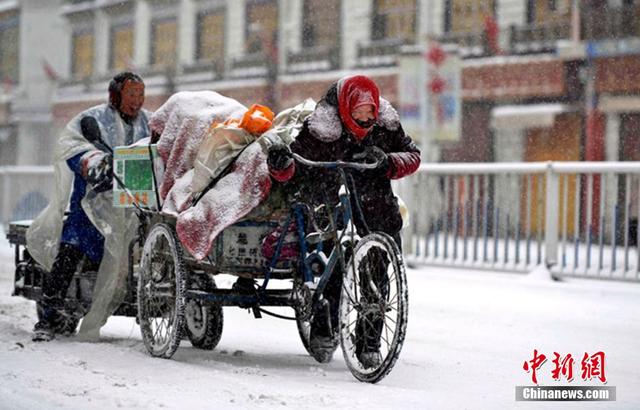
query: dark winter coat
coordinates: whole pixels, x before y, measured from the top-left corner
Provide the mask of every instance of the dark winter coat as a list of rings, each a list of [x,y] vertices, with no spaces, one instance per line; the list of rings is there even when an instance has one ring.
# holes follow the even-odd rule
[[[366,137],[361,140],[355,138],[343,127],[338,112],[334,85],[324,99],[320,101],[315,111],[304,124],[300,133],[291,145],[292,151],[308,159],[315,161],[345,161],[362,162],[352,159],[355,155],[361,153],[369,146],[377,146],[387,154],[389,159],[389,171],[385,174],[366,172],[351,172],[362,207],[365,220],[370,230],[384,232],[393,235],[400,231],[402,223],[397,200],[392,191],[390,179],[397,179],[415,172],[420,164],[420,151],[409,137],[403,132],[397,112],[387,101],[381,98],[378,118],[376,123]],[[294,186],[299,187],[303,198],[321,204],[325,191],[332,203],[337,203],[340,180],[336,170],[311,168],[295,163],[295,174],[291,182]]]

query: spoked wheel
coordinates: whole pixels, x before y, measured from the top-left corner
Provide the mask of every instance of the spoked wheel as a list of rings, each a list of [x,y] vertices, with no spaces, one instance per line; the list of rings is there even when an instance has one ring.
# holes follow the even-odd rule
[[[386,376],[394,366],[402,347],[406,331],[408,311],[408,295],[404,265],[400,251],[391,237],[382,233],[373,233],[360,240],[356,246],[344,278],[340,304],[341,342],[345,361],[352,374],[360,381],[376,383]]]
[[[177,240],[173,228],[165,224],[158,224],[152,228],[145,242],[140,265],[140,271],[138,281],[138,317],[143,341],[150,354],[157,357],[170,358],[175,352],[180,342],[185,319],[185,296],[187,279],[181,246]]]
[[[192,345],[198,349],[211,350],[217,345],[221,338],[223,327],[223,307],[219,304],[205,304],[196,299],[191,299],[186,302],[185,317],[185,326],[186,334]],[[213,290],[217,288],[212,278],[204,290]]]

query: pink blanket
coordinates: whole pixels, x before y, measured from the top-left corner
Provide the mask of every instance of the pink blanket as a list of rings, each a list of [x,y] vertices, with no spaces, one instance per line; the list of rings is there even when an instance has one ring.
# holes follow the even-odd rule
[[[271,181],[266,161],[266,156],[259,143],[254,142],[247,147],[237,159],[230,172],[219,180],[213,188],[205,194],[195,206],[191,206],[192,202],[192,196],[189,188],[191,180],[192,172],[188,173],[177,181],[167,197],[163,210],[168,213],[177,216],[177,234],[182,244],[196,259],[201,260],[208,255],[216,237],[227,227],[238,221],[268,197],[271,187]]]
[[[159,153],[165,164],[165,171],[164,178],[159,190],[160,197],[164,200],[173,186],[176,180],[192,168],[199,146],[212,123],[217,122],[222,122],[229,118],[240,119],[247,109],[237,101],[212,91],[199,91],[197,92],[179,92],[170,97],[151,117],[149,124],[151,129],[161,136],[157,146]]]
[[[200,92],[181,92],[174,95],[151,117],[150,124],[152,130],[161,135],[158,145],[158,151],[165,163],[164,179],[160,188],[160,196],[164,200],[162,211],[177,218],[176,230],[182,244],[197,260],[202,260],[208,255],[215,240],[221,231],[245,216],[268,197],[271,187],[271,181],[266,161],[266,156],[260,144],[256,142],[249,145],[238,157],[229,173],[220,179],[212,189],[207,192],[194,207],[191,189],[194,163],[198,150],[212,123],[225,121],[230,118],[240,119],[247,110],[243,105],[234,100],[210,91]]]

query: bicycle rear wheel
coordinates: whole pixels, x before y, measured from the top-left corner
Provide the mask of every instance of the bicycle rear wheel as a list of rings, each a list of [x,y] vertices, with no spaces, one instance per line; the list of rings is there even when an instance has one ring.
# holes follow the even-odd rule
[[[408,315],[408,293],[403,259],[397,245],[389,235],[382,233],[372,233],[359,241],[354,250],[345,275],[342,288],[340,308],[340,332],[342,349],[345,361],[352,374],[360,381],[375,383],[381,380],[391,371],[399,356],[405,338]]]

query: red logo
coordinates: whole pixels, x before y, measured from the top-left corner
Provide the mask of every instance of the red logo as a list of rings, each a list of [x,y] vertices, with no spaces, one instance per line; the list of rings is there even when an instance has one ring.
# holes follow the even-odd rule
[[[554,353],[555,358],[552,362],[555,366],[552,372],[552,376],[554,380],[559,381],[562,375],[570,383],[573,379],[573,371],[574,359],[570,353],[563,357],[559,353],[555,352]]]
[[[607,381],[605,373],[605,352],[599,351],[592,355],[585,352],[581,362],[581,378],[585,381],[596,378],[604,384]],[[557,352],[553,352],[554,358],[552,361],[553,367],[551,374],[553,380],[559,381],[564,378],[567,382],[571,382],[574,377],[574,367],[575,361],[571,353],[564,355],[564,356]],[[540,353],[535,348],[533,354],[533,358],[524,362],[523,368],[526,372],[531,373],[532,382],[538,385],[538,372],[543,366],[547,360],[546,354]]]
[[[538,384],[536,372],[544,364],[546,360],[546,356],[543,354],[538,355],[537,349],[534,349],[533,359],[529,361],[524,361],[523,369],[528,372],[531,371],[532,375],[532,380],[534,384]]]
[[[597,377],[602,383],[606,383],[605,368],[605,352],[600,351],[590,356],[585,352],[583,358],[581,362],[581,370],[582,368],[581,376],[583,380],[589,380],[595,377]]]

